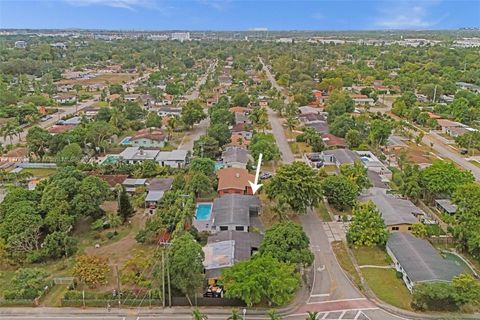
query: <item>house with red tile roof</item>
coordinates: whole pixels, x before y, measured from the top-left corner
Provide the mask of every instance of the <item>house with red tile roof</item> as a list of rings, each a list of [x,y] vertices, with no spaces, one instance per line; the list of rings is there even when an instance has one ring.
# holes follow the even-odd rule
[[[346,143],[345,139],[341,138],[329,133],[326,133],[321,136],[326,146],[333,148],[344,148],[346,147]]]
[[[226,146],[244,147],[246,148],[250,143],[250,142],[247,137],[238,132],[236,133],[232,133],[231,138],[231,142]]]
[[[48,132],[52,134],[56,134],[66,132],[72,130],[77,125],[70,125],[66,124],[68,125],[55,125],[49,128],[48,127]]]
[[[255,177],[251,174],[246,169],[238,168],[230,167],[232,168],[225,168],[217,171],[218,182],[218,186],[217,190],[220,196],[227,194],[238,194],[253,195],[253,193],[249,181],[254,181]]]

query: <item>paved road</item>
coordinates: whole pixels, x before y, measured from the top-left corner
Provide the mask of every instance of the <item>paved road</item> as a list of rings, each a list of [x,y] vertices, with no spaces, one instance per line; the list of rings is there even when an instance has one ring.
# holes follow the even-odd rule
[[[203,120],[198,124],[194,125],[193,129],[187,132],[186,133],[178,147],[179,150],[183,150],[192,151],[193,149],[193,145],[194,141],[198,139],[200,136],[205,134],[209,126],[210,122],[209,116]],[[197,99],[199,96],[199,92],[200,88],[207,80],[209,75],[215,68],[217,64],[217,61],[214,61],[209,67],[206,72],[199,80],[196,85],[194,90],[190,94],[185,96],[189,100]],[[206,112],[209,110],[205,109],[203,110]]]
[[[48,120],[43,122],[39,122],[37,125],[43,128],[48,128],[52,126],[59,120],[63,117],[73,114],[85,108],[90,106],[94,103],[97,96],[93,98],[80,103],[76,106],[64,107],[59,107],[58,110],[59,110],[56,114],[52,115],[52,118]],[[2,137],[0,137],[0,143],[5,144],[11,144],[9,143],[15,144],[19,142],[19,136],[14,136],[16,137],[12,137],[12,141],[8,136],[6,140]],[[26,127],[20,134],[20,141],[23,141],[27,135],[29,127]]]
[[[471,171],[477,181],[480,182],[480,168],[471,163],[464,158],[452,149],[451,147],[435,137],[435,134],[428,133],[423,137],[422,141],[425,145],[430,146],[442,157],[452,160],[465,169]]]
[[[300,221],[304,229],[310,240],[310,245],[315,257],[313,266],[314,270],[314,274],[313,283],[308,300],[291,316],[295,319],[304,319],[306,311],[317,311],[322,312],[322,316],[318,319],[343,319],[346,314],[355,314],[356,319],[389,320],[399,318],[379,309],[375,304],[364,297],[347,277],[343,270],[338,263],[328,240],[328,238],[323,227],[323,223],[313,210],[308,210],[307,214],[300,216]],[[277,144],[282,153],[282,163],[290,163],[294,161],[294,156],[287,142],[279,117],[271,110],[269,110],[269,118]],[[275,88],[284,95],[285,90],[277,84],[273,76],[270,71],[260,58],[260,60],[267,77]]]

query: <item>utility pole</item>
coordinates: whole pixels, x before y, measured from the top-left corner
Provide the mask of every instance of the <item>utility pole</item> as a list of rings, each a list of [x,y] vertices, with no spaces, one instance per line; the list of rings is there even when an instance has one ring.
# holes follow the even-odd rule
[[[434,90],[433,101],[434,103],[436,99],[437,85],[435,85]]]
[[[117,289],[118,305],[119,310],[121,307],[121,303],[120,286],[120,278],[118,269],[118,265],[115,265],[116,274],[117,284]]]
[[[163,295],[162,293],[163,304],[163,308],[165,308],[165,256],[164,247],[162,250],[162,289]]]
[[[169,302],[169,307],[171,307],[172,306],[171,301],[171,289],[170,276],[169,267],[169,263],[168,252],[167,255],[167,280],[168,286]]]

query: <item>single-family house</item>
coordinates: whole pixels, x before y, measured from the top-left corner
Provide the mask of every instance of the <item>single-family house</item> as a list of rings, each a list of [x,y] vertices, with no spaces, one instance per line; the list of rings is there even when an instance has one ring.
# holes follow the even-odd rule
[[[159,151],[155,159],[161,166],[168,166],[172,168],[180,168],[185,167],[188,162],[188,151],[184,150],[174,150],[170,151]]]
[[[252,138],[253,134],[252,130],[248,127],[250,127],[248,124],[240,123],[232,126],[233,127],[229,130],[233,133],[239,135],[243,137],[247,140],[249,140]]]
[[[146,179],[140,179],[130,178],[126,178],[122,183],[122,184],[125,188],[126,191],[130,193],[134,193],[137,189],[139,187],[147,186],[146,185]]]
[[[260,211],[261,202],[257,196],[238,194],[226,194],[214,200],[212,208],[213,219],[212,228],[217,231],[225,231],[232,230],[230,231],[249,232],[250,220],[251,216],[257,216]]]
[[[150,214],[153,214],[153,211],[157,206],[159,202],[163,197],[164,195],[164,191],[160,191],[152,190],[153,191],[148,191],[148,192],[145,198],[145,208],[147,208],[150,210]]]
[[[355,151],[359,156],[361,161],[366,168],[370,171],[372,171],[376,173],[381,176],[385,183],[392,179],[392,172],[388,169],[386,165],[381,162],[371,151]]]
[[[328,121],[314,120],[316,121],[311,121],[306,123],[305,126],[308,127],[312,128],[321,134],[324,134],[329,132],[329,126],[327,122]]]
[[[118,184],[122,185],[124,181],[128,178],[128,175],[101,175],[92,173],[91,175],[95,176],[104,181],[108,184],[111,190],[114,190],[115,188]]]
[[[229,168],[224,168],[217,171],[218,183],[217,190],[220,196],[228,194],[253,195],[253,193],[249,181],[254,182],[254,175],[250,174],[247,169],[240,168],[236,168],[233,167]]]
[[[159,116],[163,117],[166,116],[180,116],[181,114],[181,108],[176,108],[163,107],[156,109],[156,110]]]
[[[69,131],[75,128],[75,125],[53,125],[47,129],[48,132],[53,135]]]
[[[60,104],[71,104],[76,102],[76,96],[74,95],[68,95],[62,96],[58,95],[53,98],[55,101],[56,102]]]
[[[147,128],[139,130],[135,135],[129,139],[130,145],[142,147],[147,148],[163,148],[167,141],[167,137],[161,129],[155,128]]]
[[[250,144],[250,140],[246,137],[240,133],[232,133],[228,146],[231,146],[245,148]]]
[[[29,156],[28,148],[21,147],[17,147],[9,151],[4,155],[1,156],[1,161],[4,162],[27,162],[28,160],[28,154]]]
[[[456,205],[449,199],[435,199],[435,207],[442,213],[448,214],[452,215],[456,213],[458,209],[457,205]]]
[[[386,249],[394,264],[397,271],[402,272],[402,278],[410,292],[416,284],[423,283],[441,281],[450,281],[456,276],[463,272],[463,268],[455,262],[444,259],[439,253],[428,241],[417,238],[408,233],[399,232],[390,234],[387,242]]]
[[[247,113],[237,112],[235,112],[235,124],[251,124],[251,120],[249,118]]]
[[[344,148],[347,146],[346,141],[345,139],[341,138],[329,133],[324,133],[326,134],[321,135],[323,141],[326,146],[330,148]]]
[[[127,162],[125,163],[133,164],[141,162],[148,160],[155,160],[156,156],[158,155],[159,151],[158,149],[154,150],[149,150],[145,149],[142,147],[127,147],[125,150],[120,153],[120,157],[122,161]]]
[[[439,126],[441,127],[442,132],[447,134],[453,137],[457,137],[462,135],[467,132],[468,132],[467,126],[461,123],[445,119],[438,119],[437,121]]]
[[[410,232],[413,224],[419,223],[419,219],[417,217],[425,215],[423,211],[412,203],[410,200],[398,198],[389,194],[379,192],[368,196],[363,199],[373,201],[381,215],[389,232]]]
[[[371,98],[366,95],[360,94],[353,94],[351,95],[350,95],[355,105],[360,106],[374,106],[375,104],[375,103],[374,99]]]
[[[208,237],[207,244],[203,249],[205,256],[204,260],[205,274],[210,284],[211,281],[220,278],[222,268],[229,267],[238,262],[250,259],[258,250],[263,237],[261,234],[252,232],[222,231]]]
[[[357,153],[354,152],[348,149],[334,149],[332,150],[326,150],[321,153],[322,157],[325,164],[331,164],[335,165],[339,167],[344,164],[354,164],[356,160],[357,161],[360,161],[360,158]]]
[[[222,154],[222,161],[225,165],[226,167],[230,167],[241,168],[245,169],[247,164],[249,160],[252,160],[252,156],[251,158],[249,151],[244,148],[238,147],[227,147],[225,151]]]
[[[153,211],[157,206],[159,202],[163,197],[164,193],[170,189],[173,183],[173,178],[154,178],[147,182],[147,194],[145,198],[145,208],[148,208],[150,210],[150,214],[153,214]]]

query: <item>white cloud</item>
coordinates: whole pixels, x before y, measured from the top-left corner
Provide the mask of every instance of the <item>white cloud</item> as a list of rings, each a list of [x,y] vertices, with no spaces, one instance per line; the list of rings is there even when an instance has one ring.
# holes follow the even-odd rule
[[[218,11],[225,11],[230,4],[231,2],[231,0],[198,0],[199,3],[205,5],[209,6],[214,9]]]
[[[151,7],[154,3],[150,1],[146,0],[66,0],[66,2],[72,5],[79,6],[101,5],[110,7],[126,9],[131,10],[135,10],[135,7]]]
[[[433,6],[439,3],[439,1],[402,1],[393,2],[387,1],[382,3],[382,5],[378,10],[378,18],[374,21],[375,26],[390,29],[412,29],[417,28],[422,29],[431,27],[435,25],[439,22],[439,18],[433,21],[429,14],[429,9]]]

